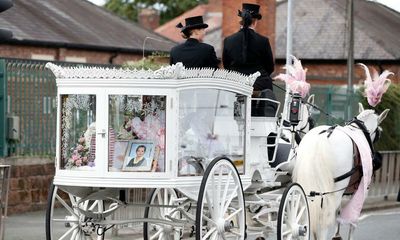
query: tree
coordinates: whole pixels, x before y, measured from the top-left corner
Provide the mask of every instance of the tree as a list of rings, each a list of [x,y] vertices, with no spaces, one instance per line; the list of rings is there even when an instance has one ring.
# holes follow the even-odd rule
[[[129,19],[136,22],[140,9],[147,8],[152,8],[158,10],[160,13],[160,25],[178,16],[186,11],[191,9],[200,4],[209,2],[206,0],[149,0],[107,0],[105,7],[116,14],[127,19]]]

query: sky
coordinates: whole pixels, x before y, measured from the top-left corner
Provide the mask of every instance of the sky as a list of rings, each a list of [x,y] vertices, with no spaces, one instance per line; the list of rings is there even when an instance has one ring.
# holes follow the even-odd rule
[[[400,0],[374,0],[388,6],[389,7],[396,10],[396,11],[400,12]],[[105,2],[105,0],[88,0],[98,5],[103,5]]]

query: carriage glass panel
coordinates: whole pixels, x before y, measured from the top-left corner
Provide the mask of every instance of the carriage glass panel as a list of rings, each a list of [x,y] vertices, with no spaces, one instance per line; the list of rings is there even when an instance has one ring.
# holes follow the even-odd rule
[[[240,173],[244,173],[245,139],[245,126],[246,96],[232,92],[216,89],[188,89],[180,91],[179,96],[179,117],[178,162],[178,176],[192,176],[201,175],[208,164],[216,157],[224,156],[232,160],[238,169]]]
[[[109,171],[116,172],[120,171],[129,172],[148,172],[150,171],[165,172],[165,140],[166,114],[165,110],[166,102],[166,96],[156,95],[110,95],[108,100],[109,104],[109,111],[108,122],[109,126],[108,143],[109,154],[108,159],[108,167]]]
[[[61,95],[61,119],[60,117],[61,125],[61,145],[60,154],[61,158],[60,167],[62,169],[77,170],[93,170],[96,165],[96,158],[95,154],[96,142],[95,135],[96,137],[96,128],[95,124],[96,118],[96,95],[80,94],[67,94],[65,95]]]

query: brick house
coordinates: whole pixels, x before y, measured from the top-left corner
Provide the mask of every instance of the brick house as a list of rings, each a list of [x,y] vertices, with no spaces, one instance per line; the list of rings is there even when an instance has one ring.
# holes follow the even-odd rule
[[[301,1],[293,1],[293,54],[302,60],[304,67],[308,68],[308,79],[313,84],[321,84],[346,85],[347,81],[346,10],[346,0],[333,1],[325,0],[303,0]],[[354,54],[355,62],[361,62],[379,69],[389,69],[396,74],[390,78],[399,83],[400,67],[400,35],[398,28],[400,24],[400,13],[376,2],[363,0],[354,0],[354,29],[355,33]],[[202,15],[210,26],[204,41],[214,46],[221,58],[222,39],[239,29],[239,19],[236,11],[241,8],[242,1],[228,0],[211,0],[205,5],[200,5],[165,24],[155,29],[155,31],[174,41],[182,41],[175,26],[179,22],[183,22],[187,16]],[[286,53],[287,1],[263,0],[246,0],[246,2],[258,3],[261,7],[263,18],[257,26],[257,31],[269,37],[273,49],[276,62],[275,74],[283,71],[282,67],[285,63]],[[355,85],[363,76],[363,71],[356,67],[355,72]]]
[[[121,18],[106,10],[85,0],[26,1],[22,0],[13,0],[14,6],[6,11],[0,14],[0,29],[7,29],[13,31],[13,38],[9,40],[0,39],[0,57],[4,57],[56,61],[60,61],[105,64],[118,64],[141,59],[144,54],[148,54],[155,51],[168,52],[174,43],[158,34],[139,25]]]
[[[166,23],[154,29],[155,32],[175,42],[182,42],[183,40],[177,28],[175,27],[179,22],[184,23],[184,19],[191,16],[202,15],[204,20],[209,26],[206,31],[206,35],[204,41],[214,46],[217,56],[221,57],[222,43],[222,36],[227,36],[235,32],[239,27],[239,19],[237,16],[237,10],[241,8],[241,1],[217,0],[209,0],[209,4],[201,4]],[[264,6],[261,10],[261,14],[264,16],[271,16],[269,17],[263,17],[261,21],[262,23],[257,26],[257,31],[268,36],[274,36],[275,32],[274,18],[275,14],[275,0],[254,0],[245,2],[253,2]],[[274,37],[270,38],[270,43],[274,49]]]

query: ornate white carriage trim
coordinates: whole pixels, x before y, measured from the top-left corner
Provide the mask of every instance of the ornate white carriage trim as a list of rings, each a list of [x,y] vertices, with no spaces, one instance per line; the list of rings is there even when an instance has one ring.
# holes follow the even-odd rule
[[[160,69],[153,71],[154,70],[134,69],[133,70],[127,69],[106,68],[98,67],[63,67],[47,62],[46,67],[52,71],[56,78],[74,79],[179,79],[202,78],[214,78],[227,80],[249,86],[253,86],[256,79],[261,74],[258,72],[248,76],[237,72],[222,69],[204,68],[192,68],[186,69],[180,62],[174,65],[161,67]]]

